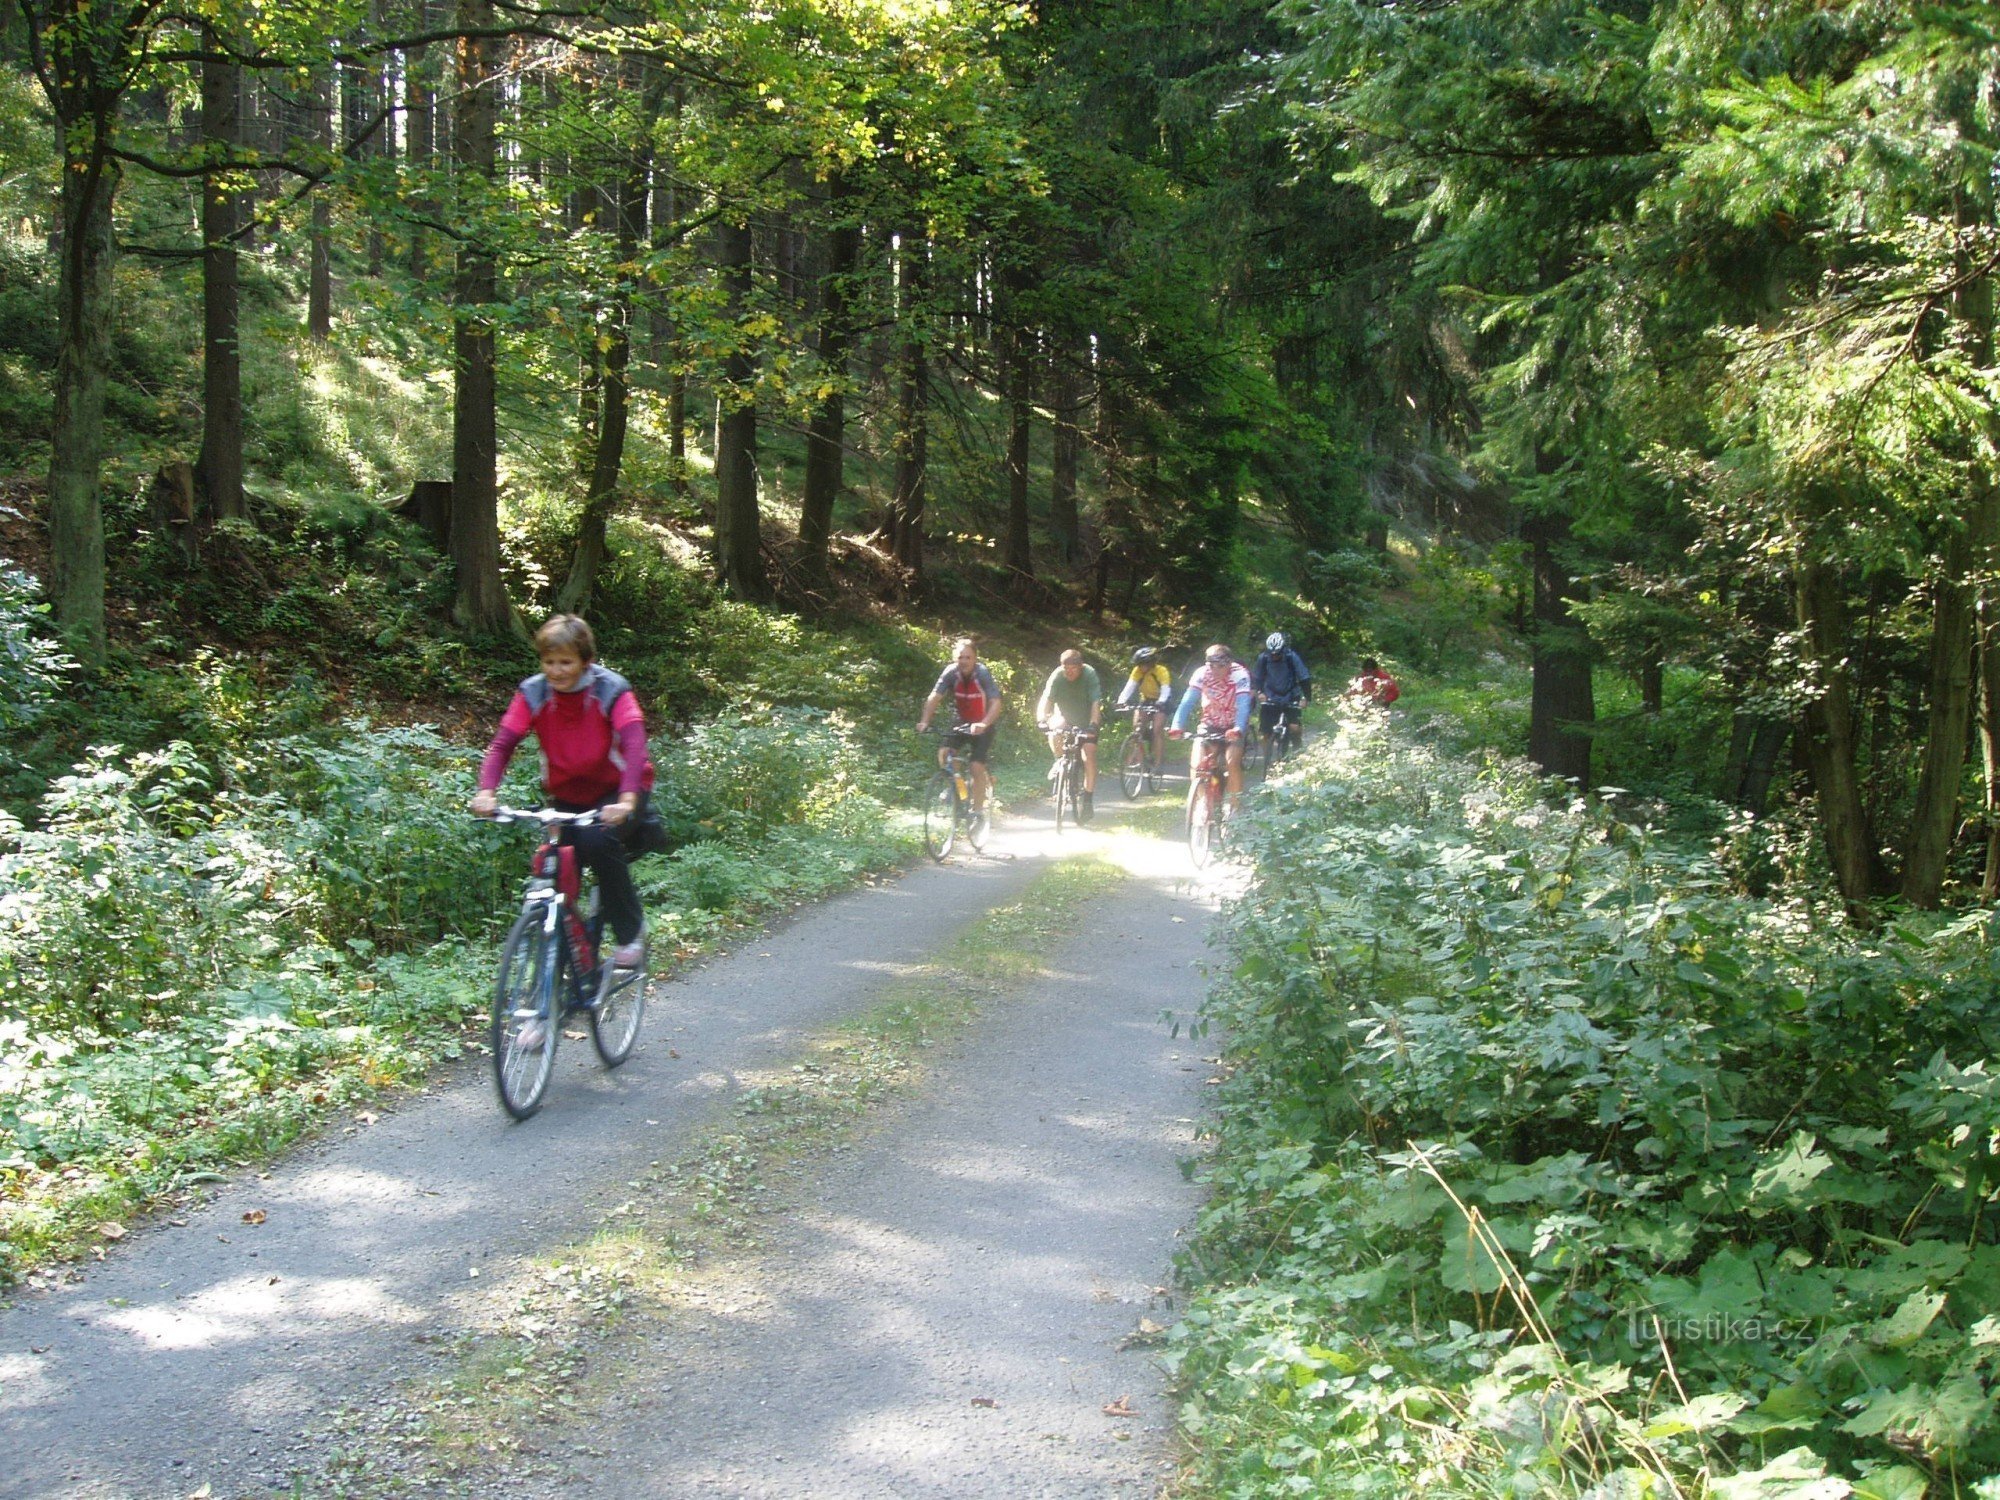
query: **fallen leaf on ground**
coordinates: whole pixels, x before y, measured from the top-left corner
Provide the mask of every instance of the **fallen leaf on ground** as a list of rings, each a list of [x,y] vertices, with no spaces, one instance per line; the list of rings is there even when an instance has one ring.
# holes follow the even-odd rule
[[[253,1209],[243,1213],[241,1219],[244,1224],[257,1225],[264,1223],[267,1217],[266,1211],[259,1209]]]
[[[118,1240],[125,1236],[126,1232],[125,1228],[120,1224],[108,1221],[97,1225],[97,1232],[103,1237],[110,1240]]]
[[[990,1409],[997,1409],[997,1400],[991,1397],[977,1396],[972,1398],[970,1403],[972,1406]]]
[[[1122,1395],[1114,1401],[1106,1404],[1101,1409],[1104,1415],[1123,1418],[1137,1415],[1136,1410],[1129,1405],[1129,1395]]]

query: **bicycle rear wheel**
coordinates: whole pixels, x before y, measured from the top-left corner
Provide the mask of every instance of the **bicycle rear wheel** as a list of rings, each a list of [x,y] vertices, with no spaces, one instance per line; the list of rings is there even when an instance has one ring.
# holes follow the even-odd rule
[[[1197,868],[1206,867],[1212,855],[1214,830],[1213,819],[1215,799],[1211,777],[1198,773],[1193,776],[1186,802],[1185,822],[1186,836],[1191,859]]]
[[[637,1037],[645,1006],[649,955],[649,939],[643,938],[640,965],[631,969],[613,967],[608,944],[601,947],[599,961],[606,971],[599,994],[589,1013],[593,1044],[605,1067],[616,1067],[629,1058]]]
[[[923,837],[925,850],[932,859],[940,862],[948,855],[956,840],[959,829],[959,801],[955,784],[949,773],[941,771],[931,779],[925,795],[923,817]]]
[[[528,1119],[540,1106],[552,1073],[559,1026],[555,1005],[559,980],[558,939],[544,932],[544,916],[540,910],[527,910],[518,918],[503,947],[492,1008],[490,1038],[496,1087],[503,1106],[515,1120]]]
[[[1126,800],[1135,801],[1148,790],[1150,778],[1147,754],[1148,747],[1145,736],[1136,731],[1127,737],[1120,756],[1120,784]]]

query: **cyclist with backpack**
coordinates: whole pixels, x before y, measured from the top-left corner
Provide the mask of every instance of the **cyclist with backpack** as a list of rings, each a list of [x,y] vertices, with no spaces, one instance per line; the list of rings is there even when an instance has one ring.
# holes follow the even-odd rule
[[[1312,685],[1310,673],[1299,654],[1281,632],[1274,631],[1266,638],[1265,647],[1250,672],[1250,680],[1259,701],[1259,733],[1266,743],[1266,758],[1269,759],[1269,744],[1281,716],[1286,719],[1288,748],[1296,748],[1303,742],[1299,711],[1303,703],[1311,701]]]
[[[543,671],[520,683],[485,753],[471,810],[478,817],[492,817],[498,805],[497,791],[516,746],[531,733],[537,740],[543,761],[543,789],[553,807],[564,812],[600,811],[600,822],[575,829],[570,840],[580,860],[596,874],[604,918],[615,939],[613,967],[632,968],[643,963],[644,910],[629,864],[632,857],[664,846],[664,830],[647,813],[656,773],[648,755],[643,715],[629,681],[598,663],[592,627],[576,615],[558,614],[546,622],[533,638]]]

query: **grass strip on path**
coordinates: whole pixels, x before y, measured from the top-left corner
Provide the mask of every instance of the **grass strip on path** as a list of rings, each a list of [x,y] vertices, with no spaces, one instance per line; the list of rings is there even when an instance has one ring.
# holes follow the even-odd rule
[[[681,1292],[761,1249],[764,1221],[795,1206],[810,1189],[814,1170],[926,1081],[926,1054],[958,1039],[983,1012],[1047,971],[1041,955],[1078,925],[1079,909],[1116,891],[1128,872],[1100,858],[1084,857],[1054,862],[1016,901],[993,910],[957,937],[923,970],[890,983],[870,1011],[815,1038],[793,1059],[752,1076],[730,1119],[704,1130],[680,1158],[648,1164],[591,1232],[524,1265],[488,1292],[482,1325],[454,1340],[442,1369],[407,1381],[395,1396],[341,1412],[307,1439],[322,1455],[293,1479],[294,1493],[368,1500],[406,1493],[489,1495],[494,1462],[516,1478],[558,1473],[558,1461],[542,1453],[562,1419],[615,1401],[620,1369],[634,1365],[676,1312]]]

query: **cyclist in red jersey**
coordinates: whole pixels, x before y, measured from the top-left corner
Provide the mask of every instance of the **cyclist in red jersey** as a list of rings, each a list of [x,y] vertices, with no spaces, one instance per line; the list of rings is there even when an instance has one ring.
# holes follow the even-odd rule
[[[570,839],[579,859],[597,875],[604,916],[616,940],[612,962],[622,968],[642,963],[645,912],[629,867],[624,826],[643,818],[656,775],[647,751],[643,716],[629,681],[596,663],[594,633],[585,621],[573,615],[557,615],[546,622],[534,636],[543,672],[520,683],[486,752],[471,809],[476,816],[491,817],[498,805],[497,790],[516,746],[532,732],[543,755],[543,790],[558,811],[600,811],[601,823],[575,829]]]
[[[939,705],[950,699],[957,722],[967,725],[967,755],[972,764],[971,811],[975,819],[983,813],[991,785],[988,763],[994,728],[1002,707],[1002,697],[990,670],[978,660],[975,643],[967,636],[954,643],[954,663],[944,669],[924,704],[916,728],[926,732]]]

